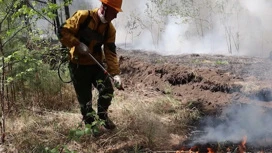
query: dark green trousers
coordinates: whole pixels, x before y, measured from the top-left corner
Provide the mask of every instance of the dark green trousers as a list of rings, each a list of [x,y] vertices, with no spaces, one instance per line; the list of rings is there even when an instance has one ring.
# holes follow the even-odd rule
[[[92,112],[94,111],[92,107],[92,90],[94,86],[98,91],[99,93],[98,101],[98,105],[97,112],[100,118],[103,119],[107,112],[109,106],[110,106],[114,91],[113,86],[110,80],[110,79],[98,65],[78,65],[70,62],[69,64],[69,68],[70,74],[74,87],[80,106],[82,115],[83,115],[83,119],[85,118],[87,114]]]

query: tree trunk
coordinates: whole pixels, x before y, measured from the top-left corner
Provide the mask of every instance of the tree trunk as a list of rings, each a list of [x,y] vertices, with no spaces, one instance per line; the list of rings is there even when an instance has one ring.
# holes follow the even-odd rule
[[[65,5],[64,8],[65,12],[65,16],[67,20],[70,16],[69,6],[67,5]],[[67,0],[64,0],[65,3],[67,3]]]
[[[5,139],[5,100],[4,98],[5,94],[4,96],[5,90],[4,86],[5,80],[5,66],[4,55],[3,57],[2,55],[2,61],[1,59],[2,65],[2,71],[1,78],[0,89],[0,93],[1,109],[1,142],[4,143]],[[2,54],[3,55],[3,50],[2,42],[0,39],[0,51]]]
[[[53,13],[56,15],[56,16],[54,20],[54,31],[56,35],[57,33],[58,27],[60,27],[60,22],[58,12],[56,9]],[[56,0],[52,0],[52,3],[57,4]]]

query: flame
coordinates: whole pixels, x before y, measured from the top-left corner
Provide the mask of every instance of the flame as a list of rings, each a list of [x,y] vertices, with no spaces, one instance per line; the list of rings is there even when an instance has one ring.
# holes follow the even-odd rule
[[[231,149],[228,147],[226,150],[226,152],[231,152]]]
[[[241,153],[246,153],[246,149],[247,149],[246,145],[247,141],[248,140],[246,135],[244,136],[243,136],[239,144],[235,143],[236,144],[234,147],[232,142],[231,145],[232,146],[227,145],[222,147],[219,145],[211,145],[207,143],[208,144],[201,144],[195,145],[191,147],[192,146],[184,146],[180,147],[180,149],[175,151],[175,153],[211,153],[215,153],[218,151],[231,152],[234,150],[234,152]],[[259,152],[257,153],[265,153],[264,148],[254,148],[257,149],[261,149],[257,151]],[[272,141],[272,138],[265,138],[264,140],[264,144],[265,143]],[[259,143],[262,142],[261,140]],[[205,150],[206,148],[206,152]]]
[[[239,148],[239,153],[244,153],[246,151],[246,147],[245,144],[246,146],[247,136],[244,136],[238,148]]]
[[[199,148],[198,150],[198,146],[195,146],[191,147],[192,148],[188,151],[197,152],[198,152]]]
[[[191,147],[184,147],[186,146],[181,147],[181,149],[175,152],[178,153],[199,153],[201,150],[201,146],[198,146],[196,145],[190,148]],[[246,152],[246,148],[247,136],[244,136],[241,141],[239,145],[238,144],[238,148],[236,148],[238,152],[239,153],[244,153]],[[208,148],[207,146],[207,153],[214,153],[217,152],[213,150],[215,149],[213,148],[209,146]],[[231,152],[231,148],[227,147],[229,148],[226,148],[227,153],[228,152]],[[263,153],[262,151],[258,153]]]
[[[199,148],[200,150],[199,146],[196,145],[190,148],[186,147],[180,147],[182,148],[174,153],[199,153],[200,152]],[[215,153],[214,149],[210,147],[207,147],[207,153]]]
[[[207,150],[208,152],[206,153],[215,153],[213,149],[211,148],[207,148]]]
[[[174,153],[200,153],[197,151],[198,152],[189,151],[191,150],[187,151],[177,151]]]

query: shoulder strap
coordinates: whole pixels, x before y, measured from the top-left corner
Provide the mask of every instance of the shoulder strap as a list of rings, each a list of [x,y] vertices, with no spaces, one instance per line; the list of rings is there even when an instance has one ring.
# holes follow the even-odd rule
[[[80,25],[79,30],[79,31],[85,29],[88,25],[90,22],[92,18],[90,15],[90,10],[88,10],[88,15],[84,22]],[[109,22],[104,33],[103,40],[104,44],[108,35],[108,32],[110,24]]]
[[[87,27],[90,21],[91,21],[90,10],[88,10],[88,15],[84,22],[80,25],[80,29],[83,29]]]
[[[110,23],[108,23],[108,24],[105,31],[103,38],[103,43],[105,43],[108,36],[109,26],[110,28]]]

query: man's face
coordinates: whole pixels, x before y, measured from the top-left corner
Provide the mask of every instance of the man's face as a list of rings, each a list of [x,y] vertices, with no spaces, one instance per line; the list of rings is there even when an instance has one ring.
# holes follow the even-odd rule
[[[110,22],[115,18],[117,17],[118,11],[113,8],[109,6],[108,5],[105,13],[105,17],[106,21]]]

